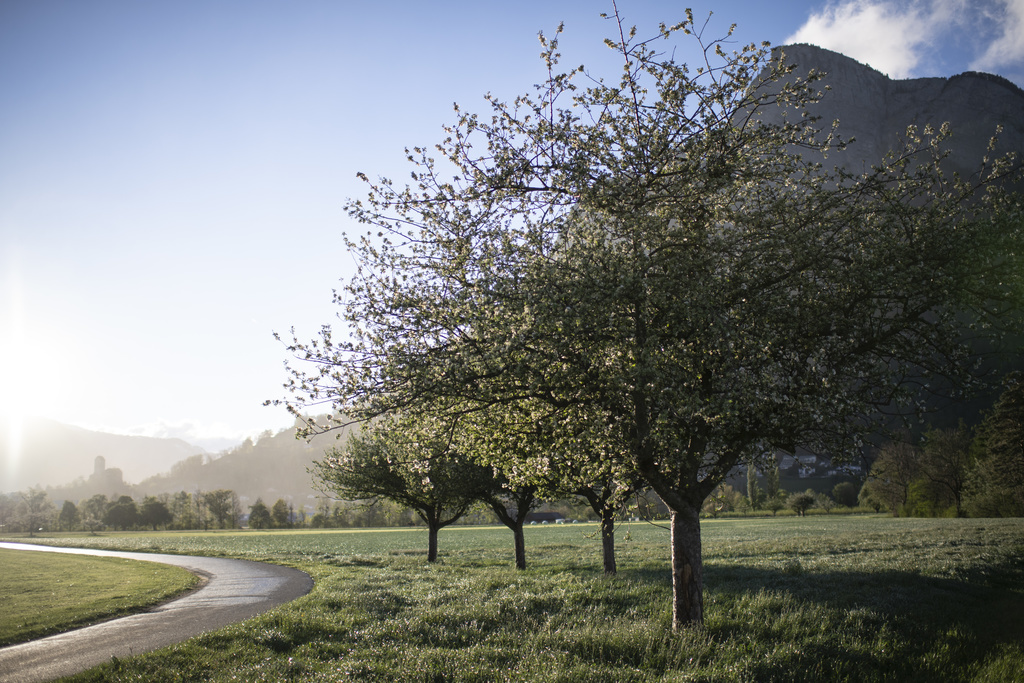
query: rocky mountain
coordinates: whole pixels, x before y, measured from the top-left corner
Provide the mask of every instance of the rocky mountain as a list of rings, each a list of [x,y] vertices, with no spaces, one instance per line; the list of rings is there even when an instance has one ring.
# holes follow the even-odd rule
[[[795,75],[804,76],[812,69],[825,74],[818,85],[831,87],[809,113],[820,117],[820,125],[827,127],[838,120],[838,134],[849,143],[846,150],[831,152],[824,161],[826,168],[838,165],[852,172],[864,171],[881,160],[888,151],[901,148],[908,125],[915,125],[922,130],[928,123],[937,129],[945,123],[949,124],[953,136],[945,143],[950,153],[944,164],[945,173],[957,172],[962,178],[976,178],[984,155],[1000,156],[1009,152],[1017,153],[1017,164],[1024,162],[1024,90],[1005,78],[987,73],[968,72],[947,78],[924,78],[895,80],[849,57],[816,46],[801,44],[773,48],[773,56],[795,66]],[[953,426],[960,418],[974,424],[999,393],[997,388],[967,401],[953,403],[932,399],[930,423],[939,426]],[[989,354],[981,371],[997,376],[1011,370],[1024,370],[1024,340],[1017,339],[1001,354]],[[780,108],[768,108],[762,114],[762,120],[775,123],[795,114]],[[1002,127],[997,146],[990,153],[987,148],[998,127]]]
[[[23,422],[15,445],[15,437],[9,424],[0,421],[0,492],[7,493],[35,486],[43,487],[65,485],[77,479],[86,479],[95,473],[97,455],[104,458],[106,467],[120,470],[125,482],[137,482],[161,472],[167,471],[174,463],[205,451],[182,440],[112,434],[84,429],[41,418],[29,418]]]
[[[1003,126],[996,154],[1014,151],[1024,156],[1024,90],[1005,78],[987,73],[968,72],[947,78],[924,78],[895,80],[844,55],[811,45],[800,44],[775,47],[772,55],[796,66],[796,73],[803,76],[812,69],[826,74],[819,84],[832,87],[810,113],[820,116],[823,126],[839,120],[839,132],[843,139],[852,140],[846,151],[830,154],[828,161],[854,171],[864,170],[868,164],[879,162],[887,151],[901,148],[901,139],[909,125],[939,127],[948,121],[953,133],[948,145],[952,152],[946,168],[967,177],[975,173],[997,126]],[[767,110],[762,119],[777,122],[785,113],[783,109]]]

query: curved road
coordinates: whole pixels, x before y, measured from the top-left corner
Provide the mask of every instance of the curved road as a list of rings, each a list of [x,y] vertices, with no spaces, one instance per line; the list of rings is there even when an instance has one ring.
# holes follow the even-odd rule
[[[120,618],[21,644],[0,648],[0,683],[26,683],[49,680],[79,672],[108,661],[113,657],[123,658],[164,647],[254,616],[308,593],[313,585],[311,578],[297,569],[246,560],[37,546],[17,543],[0,543],[0,548],[106,556],[158,562],[180,566],[203,577],[206,581],[199,589],[145,612]]]

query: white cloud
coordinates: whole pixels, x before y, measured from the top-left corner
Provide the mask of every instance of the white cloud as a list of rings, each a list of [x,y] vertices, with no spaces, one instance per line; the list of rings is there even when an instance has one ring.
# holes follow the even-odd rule
[[[970,64],[972,70],[998,72],[1004,69],[1019,71],[1024,60],[1024,0],[999,0],[994,11],[986,13],[995,29],[996,38],[988,44],[982,55],[974,59]]]
[[[852,0],[839,4],[831,4],[820,12],[812,14],[801,28],[786,39],[785,43],[808,43],[839,52],[869,65],[893,78],[906,78],[916,75],[916,70],[927,52],[936,45],[941,35],[964,17],[965,2],[961,0],[932,0],[928,2],[899,3],[881,0]],[[1020,5],[1023,0],[1007,0]]]
[[[183,421],[173,422],[160,420],[149,424],[139,425],[126,429],[104,428],[95,428],[99,431],[137,436],[143,436],[168,439],[177,438],[212,452],[218,451],[239,444],[248,436],[256,436],[240,432],[223,423],[208,424],[194,421]]]

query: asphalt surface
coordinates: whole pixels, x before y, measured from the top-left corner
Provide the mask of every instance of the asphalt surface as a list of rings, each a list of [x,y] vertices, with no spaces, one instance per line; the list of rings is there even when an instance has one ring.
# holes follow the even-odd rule
[[[0,543],[1,548],[93,555],[159,562],[183,567],[201,576],[206,581],[199,589],[145,612],[112,620],[26,643],[0,648],[0,683],[30,683],[50,680],[79,672],[108,661],[113,657],[124,658],[161,648],[251,617],[307,594],[314,584],[308,575],[296,569],[270,564],[234,559],[35,546],[17,543]]]

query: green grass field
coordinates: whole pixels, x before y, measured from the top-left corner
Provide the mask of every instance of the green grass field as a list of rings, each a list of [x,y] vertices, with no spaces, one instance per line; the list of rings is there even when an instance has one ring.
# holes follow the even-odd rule
[[[706,626],[679,633],[670,632],[667,530],[643,524],[620,527],[618,575],[607,579],[600,572],[600,542],[592,525],[540,526],[527,528],[528,570],[511,569],[511,534],[503,528],[455,527],[440,532],[441,562],[425,563],[426,530],[122,534],[52,538],[51,542],[127,549],[224,555],[275,561],[308,570],[317,584],[309,595],[264,615],[174,647],[104,666],[71,679],[78,681],[581,681],[1014,681],[1024,669],[1024,520],[898,519],[834,515],[802,518],[705,520],[704,524]]]
[[[134,612],[164,601],[188,589],[197,583],[197,577],[184,569],[157,563],[108,558],[0,549],[0,646],[20,642]]]

